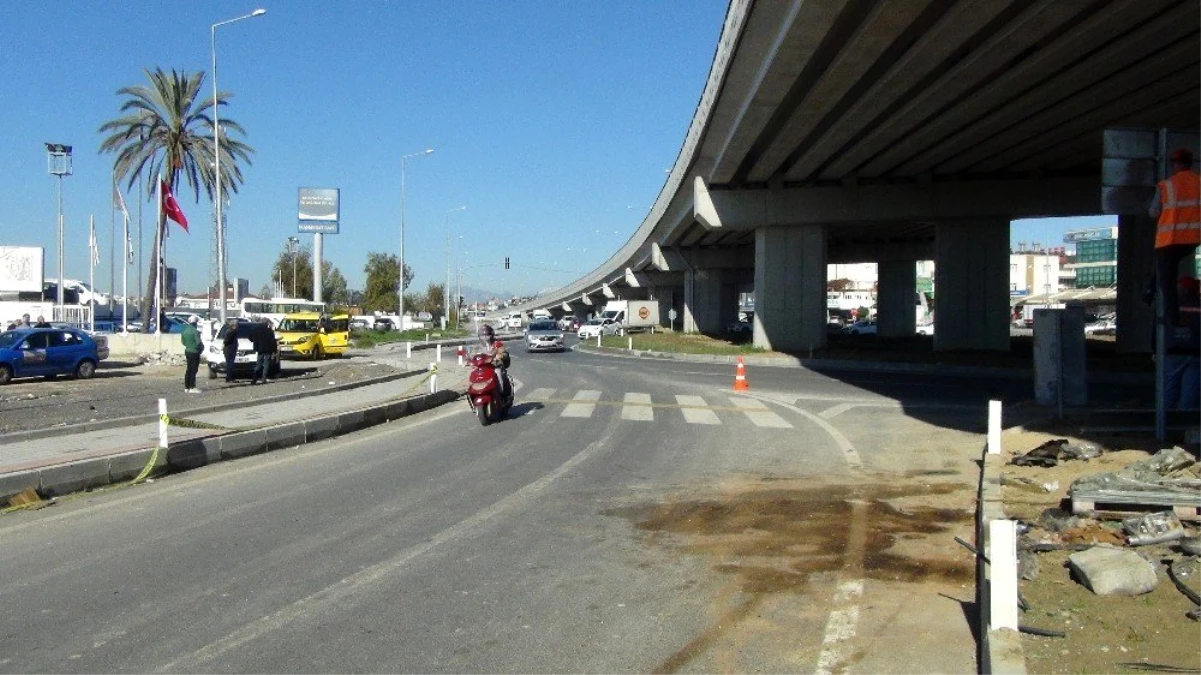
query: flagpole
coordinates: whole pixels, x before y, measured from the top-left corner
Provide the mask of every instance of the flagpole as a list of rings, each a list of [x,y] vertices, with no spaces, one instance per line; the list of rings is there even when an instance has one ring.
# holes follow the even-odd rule
[[[95,293],[94,272],[96,260],[99,254],[95,231],[94,214],[89,214],[89,285],[92,290],[92,295],[90,305],[90,332],[95,332]]]
[[[156,334],[161,334],[162,327],[160,319],[162,312],[161,302],[162,298],[163,248],[164,244],[162,216],[162,178],[160,173],[156,186],[156,256],[156,274],[155,299],[153,317],[156,327]]]
[[[132,254],[132,248],[129,236],[129,215],[124,205],[124,201],[122,198],[123,226],[123,254],[122,295],[123,299],[122,330],[123,333],[128,333],[128,272],[129,260]]]

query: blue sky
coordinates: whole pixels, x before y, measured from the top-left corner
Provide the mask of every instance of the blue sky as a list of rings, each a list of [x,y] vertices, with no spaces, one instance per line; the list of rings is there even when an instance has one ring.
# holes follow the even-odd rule
[[[73,145],[74,175],[63,179],[67,277],[87,280],[87,216],[95,214],[103,255],[95,277],[101,290],[122,277],[109,271],[111,155],[99,155],[99,125],[119,115],[119,87],[143,84],[145,68],[210,71],[210,25],[264,7],[266,15],[222,27],[217,30],[219,87],[235,95],[222,115],[239,121],[257,155],[228,211],[229,277],[250,278],[252,293],[270,282],[270,269],[289,236],[295,236],[298,187],[340,187],[342,233],[325,237],[325,257],[339,268],[353,288],[362,288],[367,252],[396,253],[400,244],[400,156],[433,147],[435,153],[405,162],[405,259],[417,274],[410,291],[445,280],[448,220],[456,268],[465,266],[464,285],[527,294],[564,285],[595,268],[633,233],[653,203],[683,140],[706,79],[726,9],[726,0],[606,0],[602,2],[357,2],[275,1],[47,3],[16,0],[0,4],[0,130],[0,245],[44,246],[47,279],[57,276],[56,211],[57,180],[48,174],[44,141]],[[177,195],[193,227],[188,235],[173,227],[167,263],[180,269],[180,290],[201,293],[209,278],[212,211],[209,201],[186,192]],[[1058,222],[1015,226],[1013,240],[1059,244],[1063,231],[1083,225]],[[143,255],[150,257],[153,206],[143,208]],[[506,255],[513,263],[507,272],[499,265]]]

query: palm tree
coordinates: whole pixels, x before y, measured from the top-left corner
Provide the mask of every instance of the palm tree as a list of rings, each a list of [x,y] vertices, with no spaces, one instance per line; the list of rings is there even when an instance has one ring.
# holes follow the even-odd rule
[[[204,73],[167,72],[157,68],[144,71],[151,86],[122,87],[116,95],[127,97],[121,107],[122,116],[105,123],[97,131],[111,134],[102,141],[100,153],[116,153],[113,169],[113,183],[125,182],[127,190],[140,179],[145,183],[151,202],[157,193],[155,181],[161,174],[173,193],[180,195],[178,188],[181,176],[193,192],[197,203],[202,189],[212,199],[215,191],[213,140],[212,98],[197,100],[204,80]],[[245,143],[230,137],[230,132],[246,135],[241,126],[222,113],[220,143],[222,192],[227,195],[236,192],[243,180],[241,162],[250,166],[253,149]],[[142,303],[143,331],[149,331],[152,299],[155,295],[160,242],[165,231],[166,216],[160,216],[150,265],[147,290]],[[227,106],[232,93],[216,92],[217,105]]]

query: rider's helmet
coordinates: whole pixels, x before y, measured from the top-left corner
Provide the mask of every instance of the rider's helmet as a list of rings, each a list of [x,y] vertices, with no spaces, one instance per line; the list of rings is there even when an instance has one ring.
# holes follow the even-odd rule
[[[485,324],[480,331],[480,335],[483,341],[490,343],[495,340],[495,333],[493,328],[489,325]]]

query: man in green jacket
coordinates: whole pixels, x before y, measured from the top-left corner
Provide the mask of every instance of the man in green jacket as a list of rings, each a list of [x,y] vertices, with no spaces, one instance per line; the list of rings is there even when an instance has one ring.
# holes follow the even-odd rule
[[[196,386],[196,378],[200,361],[202,347],[202,340],[197,328],[198,318],[195,314],[188,318],[187,323],[181,335],[181,340],[185,351],[186,365],[184,380],[186,393],[202,393]]]

